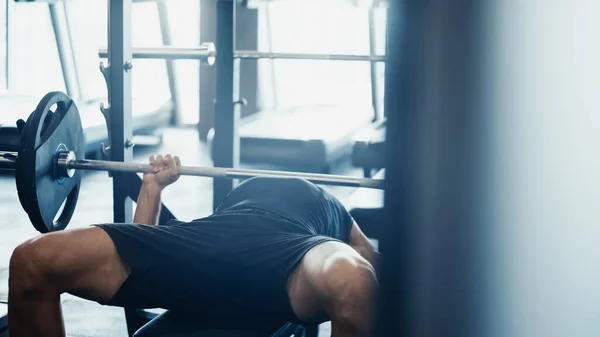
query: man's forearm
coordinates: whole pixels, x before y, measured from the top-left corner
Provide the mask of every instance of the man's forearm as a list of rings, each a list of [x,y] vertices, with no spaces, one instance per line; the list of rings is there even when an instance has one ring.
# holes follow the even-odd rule
[[[162,188],[155,184],[147,184],[143,183],[138,196],[137,204],[133,221],[138,224],[156,225],[157,224],[160,211],[161,201],[161,196]]]

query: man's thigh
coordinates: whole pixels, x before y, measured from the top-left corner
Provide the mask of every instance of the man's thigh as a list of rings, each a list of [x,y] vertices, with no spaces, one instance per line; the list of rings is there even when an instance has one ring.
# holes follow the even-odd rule
[[[35,253],[33,254],[45,280],[56,286],[59,291],[68,293],[88,299],[100,302],[107,301],[112,298],[129,275],[129,268],[121,259],[112,240],[103,229],[95,227],[81,229],[69,230],[51,233],[41,236],[26,243]]]

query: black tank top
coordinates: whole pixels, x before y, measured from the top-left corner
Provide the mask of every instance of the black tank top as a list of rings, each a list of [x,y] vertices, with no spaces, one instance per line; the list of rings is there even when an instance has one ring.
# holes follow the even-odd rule
[[[300,227],[290,227],[284,226],[280,229],[309,234],[327,236],[348,243],[352,221],[349,214],[339,200],[320,187],[303,179],[293,178],[269,178],[261,177],[247,180],[242,183],[227,196],[217,208],[215,214],[222,214],[234,212],[243,212],[243,210],[257,210],[272,214],[288,220]]]
[[[287,278],[309,250],[320,243],[333,240],[348,243],[352,221],[351,217],[342,204],[328,192],[305,180],[294,178],[260,178],[247,179],[231,192],[218,206],[214,214],[209,217],[178,225],[198,228],[187,235],[197,235],[196,241],[202,256],[213,256],[208,260],[204,259],[203,264],[213,270],[211,277],[202,279],[199,285],[220,293],[214,300],[213,309],[226,316],[234,312],[238,320],[251,317],[271,320],[299,322],[292,310],[287,293]]]

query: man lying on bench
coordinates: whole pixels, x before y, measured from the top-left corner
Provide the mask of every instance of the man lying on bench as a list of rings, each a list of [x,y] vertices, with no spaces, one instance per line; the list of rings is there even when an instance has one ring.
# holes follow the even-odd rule
[[[244,181],[225,198],[212,215],[189,222],[172,220],[164,226],[156,226],[161,202],[161,191],[179,178],[178,169],[181,165],[178,157],[149,157],[156,172],[144,174],[133,224],[100,224],[85,228],[50,233],[27,241],[14,250],[10,263],[8,320],[10,337],[35,336],[65,336],[60,307],[60,294],[66,292],[107,305],[141,308],[162,308],[196,314],[206,321],[265,322],[280,326],[284,321],[314,325],[331,319],[333,337],[369,336],[377,282],[374,267],[378,253],[340,202],[330,194],[314,184],[295,178],[255,178]]]

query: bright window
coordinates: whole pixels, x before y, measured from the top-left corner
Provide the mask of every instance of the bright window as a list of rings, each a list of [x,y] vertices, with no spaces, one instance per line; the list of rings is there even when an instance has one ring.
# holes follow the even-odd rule
[[[6,88],[6,75],[7,77],[6,70],[7,53],[6,44],[7,39],[6,22],[6,6],[0,6],[0,41],[2,41],[0,48],[0,91],[4,91]]]
[[[196,46],[200,43],[200,0],[174,0],[166,2],[172,45],[185,47]],[[194,124],[198,123],[199,117],[199,86],[200,62],[193,60],[179,60],[174,62],[176,75],[175,78],[176,82],[179,111],[183,123],[188,124]]]
[[[272,2],[260,9],[259,30],[259,44],[262,51],[305,53],[346,54],[369,54],[369,12],[368,8],[340,4],[340,6],[307,6],[298,2]],[[291,106],[311,104],[371,106],[371,91],[370,64],[366,62],[296,60],[261,60],[259,66],[260,103],[263,109],[275,106]],[[384,52],[385,10],[377,9],[378,54]],[[381,98],[383,91],[383,66],[378,66],[380,93]]]
[[[107,92],[106,85],[99,69],[100,60],[98,54],[98,49],[107,47],[107,0],[86,0],[84,1],[66,1],[68,18],[71,30],[74,53],[79,75],[83,98],[88,99],[105,98]],[[132,75],[132,94],[134,98],[142,100],[146,103],[151,102],[156,103],[157,108],[171,97],[168,81],[165,60],[145,60],[135,59]],[[154,2],[133,3],[132,12],[132,43],[134,47],[148,47],[161,46],[162,42],[157,8]]]
[[[50,18],[48,3],[44,2],[20,3],[14,3],[10,1],[10,7],[9,20],[10,24],[9,31],[9,91],[29,94],[41,97],[49,91],[62,91],[66,90],[53,27]]]

